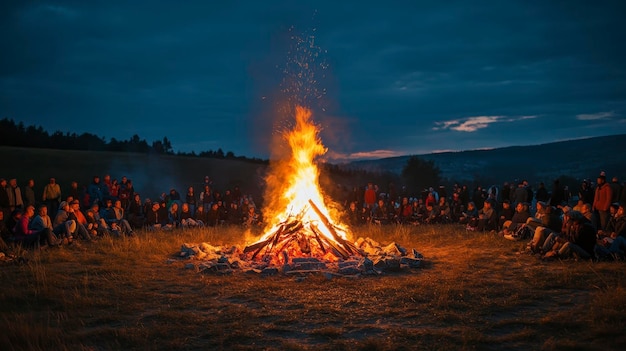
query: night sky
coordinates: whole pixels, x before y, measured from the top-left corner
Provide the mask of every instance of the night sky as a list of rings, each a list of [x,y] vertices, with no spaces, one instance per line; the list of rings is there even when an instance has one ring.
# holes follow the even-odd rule
[[[0,118],[10,118],[28,125],[42,125],[47,131],[86,132],[123,141],[136,134],[150,142],[168,136],[175,151],[224,150],[243,156],[269,158],[268,141],[289,124],[285,105],[299,100],[314,110],[330,160],[340,160],[536,144],[586,137],[626,133],[626,1],[493,1],[398,1],[394,2],[334,1],[3,1],[0,7]]]

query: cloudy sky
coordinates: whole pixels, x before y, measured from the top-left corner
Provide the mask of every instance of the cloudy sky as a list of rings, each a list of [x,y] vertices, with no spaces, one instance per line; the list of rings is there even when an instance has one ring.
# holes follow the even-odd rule
[[[251,157],[269,158],[268,140],[286,125],[284,105],[301,99],[315,111],[314,119],[321,125],[324,143],[334,159],[377,157],[534,144],[577,138],[626,133],[626,4],[622,1],[398,1],[384,2],[350,1],[137,1],[4,1],[0,6],[0,116],[44,127],[47,131],[88,132],[107,138],[127,139],[136,134],[150,142],[168,136],[176,151],[224,150]]]

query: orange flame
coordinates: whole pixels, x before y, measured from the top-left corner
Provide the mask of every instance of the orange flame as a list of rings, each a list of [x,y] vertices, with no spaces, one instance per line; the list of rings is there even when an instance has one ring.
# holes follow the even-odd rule
[[[291,149],[291,156],[289,160],[273,167],[268,178],[268,183],[273,183],[272,189],[265,195],[270,201],[264,212],[267,223],[264,234],[257,242],[267,241],[284,223],[295,220],[301,222],[304,227],[298,232],[311,238],[315,236],[312,227],[326,241],[336,242],[335,237],[347,240],[347,228],[339,222],[339,217],[334,211],[330,211],[327,207],[318,182],[319,171],[314,161],[317,157],[322,156],[327,151],[318,135],[319,129],[312,121],[312,111],[301,106],[296,106],[295,113],[296,124],[292,130],[288,131],[283,135]],[[315,256],[327,258],[324,248],[320,247],[319,241],[309,239],[311,246],[311,256]],[[286,248],[291,256],[303,256],[298,251],[296,245],[291,245]],[[283,260],[282,256],[275,252],[272,259]]]

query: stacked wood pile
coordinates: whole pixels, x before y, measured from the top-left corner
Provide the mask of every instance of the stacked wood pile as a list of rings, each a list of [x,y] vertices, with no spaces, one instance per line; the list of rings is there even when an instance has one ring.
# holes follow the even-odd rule
[[[206,274],[232,274],[238,272],[265,275],[271,275],[282,274],[290,276],[299,276],[314,273],[322,273],[329,277],[336,276],[344,276],[377,275],[387,272],[392,272],[421,267],[424,257],[416,249],[407,250],[398,244],[394,243],[383,245],[369,238],[360,238],[354,243],[350,243],[345,246],[357,253],[341,257],[335,260],[327,260],[317,257],[290,257],[288,251],[284,250],[280,253],[282,265],[274,265],[270,259],[261,260],[253,259],[249,256],[250,249],[247,253],[239,246],[232,246],[216,247],[207,243],[195,244],[182,244],[180,258],[191,260],[185,267],[189,269],[195,269]]]

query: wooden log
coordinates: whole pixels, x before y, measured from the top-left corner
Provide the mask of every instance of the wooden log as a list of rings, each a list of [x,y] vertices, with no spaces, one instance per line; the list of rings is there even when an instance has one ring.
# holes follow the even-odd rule
[[[284,225],[281,225],[276,231],[265,240],[257,242],[245,247],[243,251],[245,253],[256,250],[256,249],[264,247],[266,245],[273,240],[275,234],[283,229]]]
[[[276,239],[274,238],[280,236],[280,235],[284,229],[285,225],[281,225],[278,230],[263,243],[263,245],[260,245],[256,251],[254,253],[251,258],[252,259],[253,259],[259,254],[261,250],[274,240]],[[243,252],[246,252],[245,248]]]
[[[342,245],[337,245],[336,242],[335,242],[331,240],[327,240],[327,244],[338,253],[343,257],[341,258],[347,259],[350,255],[350,253],[345,250],[345,249],[340,246]],[[311,227],[312,231],[316,232],[317,228],[314,229],[312,225]],[[315,233],[319,236],[321,234],[317,233]]]
[[[322,250],[324,254],[326,253],[326,249],[320,237],[318,232],[315,230],[317,229],[315,225],[311,224],[310,225],[311,231],[312,231],[318,244]]]
[[[350,255],[349,254],[353,254],[351,248],[346,245],[345,244],[346,241],[338,235],[331,221],[324,215],[316,204],[310,199],[309,200],[310,204],[314,210],[318,215],[322,221],[322,222],[331,233],[336,241],[343,245],[344,249],[348,251],[349,252],[348,257]]]
[[[256,249],[264,247],[267,243],[269,239],[266,239],[268,240],[260,241],[245,247],[243,251],[245,253],[247,253],[256,250]]]

